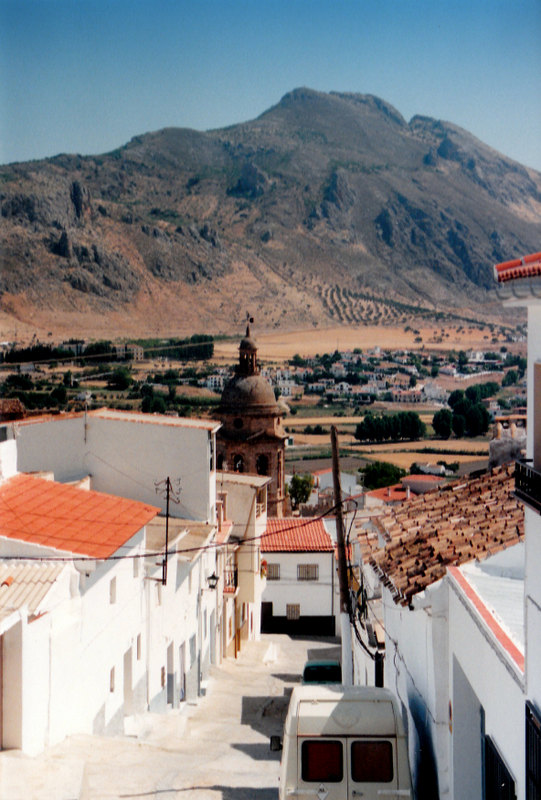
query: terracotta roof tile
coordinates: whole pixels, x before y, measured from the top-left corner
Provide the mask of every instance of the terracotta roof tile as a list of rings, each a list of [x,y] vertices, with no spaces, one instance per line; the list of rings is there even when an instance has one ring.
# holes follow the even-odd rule
[[[395,601],[406,605],[416,593],[443,577],[448,566],[461,564],[474,559],[481,560],[521,540],[524,534],[524,512],[522,504],[514,498],[514,464],[506,464],[477,478],[451,484],[424,494],[399,507],[392,509],[377,522],[387,539],[385,547],[375,550],[373,539],[364,549],[364,557],[373,567],[393,593]]]
[[[494,276],[496,281],[500,283],[504,283],[511,280],[536,277],[541,276],[541,251],[521,258],[500,263],[494,266]]]
[[[28,475],[20,474],[0,484],[0,536],[90,557],[102,559],[112,555],[155,516],[160,512],[158,508],[136,501],[85,490]]]
[[[321,519],[291,518],[268,518],[266,532],[261,540],[261,552],[332,552],[335,547]]]

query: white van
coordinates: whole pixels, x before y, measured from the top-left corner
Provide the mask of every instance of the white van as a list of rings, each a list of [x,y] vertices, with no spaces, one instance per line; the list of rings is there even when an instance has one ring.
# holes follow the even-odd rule
[[[305,685],[294,687],[284,727],[280,773],[279,799],[284,800],[296,797],[323,800],[353,800],[357,798],[372,800],[387,798],[412,798],[411,780],[406,739],[396,699],[388,690],[374,687],[330,685]],[[271,741],[271,748],[276,749],[280,742]]]

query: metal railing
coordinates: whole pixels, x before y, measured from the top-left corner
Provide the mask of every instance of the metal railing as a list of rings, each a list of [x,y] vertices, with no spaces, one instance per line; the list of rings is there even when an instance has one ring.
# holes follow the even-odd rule
[[[224,593],[234,593],[238,587],[238,567],[232,567],[230,568],[224,568]]]
[[[541,472],[533,467],[530,462],[523,460],[518,460],[515,465],[515,493],[516,497],[541,514]]]

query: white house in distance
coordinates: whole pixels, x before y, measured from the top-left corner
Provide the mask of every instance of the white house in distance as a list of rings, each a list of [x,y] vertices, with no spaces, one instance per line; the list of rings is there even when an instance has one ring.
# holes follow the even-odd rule
[[[339,612],[339,602],[337,598],[338,584],[336,573],[335,547],[321,519],[299,518],[268,518],[267,531],[261,542],[261,550],[266,562],[267,583],[262,596],[262,615],[261,624],[263,632],[283,632],[333,636],[336,632],[336,619]]]

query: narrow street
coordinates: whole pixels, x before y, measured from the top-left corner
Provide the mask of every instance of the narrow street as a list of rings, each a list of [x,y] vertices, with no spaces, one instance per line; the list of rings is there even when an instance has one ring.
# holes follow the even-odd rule
[[[293,638],[285,635],[264,635],[261,641],[246,643],[237,660],[227,661],[212,670],[206,693],[199,701],[164,715],[149,714],[132,721],[132,736],[119,737],[73,736],[34,759],[11,751],[0,752],[0,798],[12,800],[135,800],[139,798],[207,800],[277,800],[279,754],[269,751],[270,734],[280,734],[291,688],[300,681],[302,667],[307,658],[336,656],[340,652],[336,640]]]

